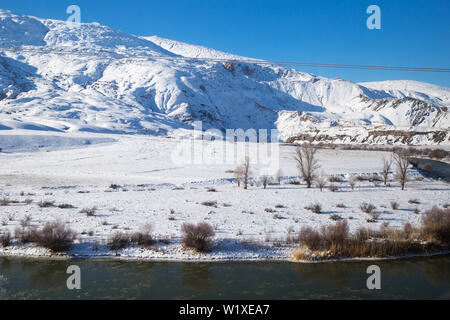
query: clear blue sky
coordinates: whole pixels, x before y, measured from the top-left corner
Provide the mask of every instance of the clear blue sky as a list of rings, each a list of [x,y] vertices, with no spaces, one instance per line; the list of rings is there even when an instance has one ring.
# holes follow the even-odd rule
[[[125,32],[141,35],[157,35],[245,56],[263,59],[329,63],[433,67],[450,68],[450,0],[298,0],[294,1],[282,0],[265,1],[261,0],[131,0],[124,1],[86,0],[1,0],[1,7],[19,13],[33,15],[44,18],[67,19],[66,9],[69,4],[78,4],[82,11],[82,22],[97,22]],[[353,81],[372,81],[390,79],[408,79],[430,82],[450,87],[450,75],[446,73],[428,73],[310,68],[300,68],[304,71],[330,77],[339,77]],[[382,16],[382,30],[368,30],[366,26],[366,8],[372,4],[380,5]]]

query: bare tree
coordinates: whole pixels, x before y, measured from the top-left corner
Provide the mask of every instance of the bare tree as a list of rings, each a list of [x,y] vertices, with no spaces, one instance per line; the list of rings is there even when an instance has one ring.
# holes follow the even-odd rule
[[[319,167],[318,162],[316,158],[317,147],[316,147],[310,143],[306,143],[296,149],[296,154],[295,159],[297,163],[297,166],[303,179],[307,183],[307,188],[311,188],[312,183],[315,177],[315,172]]]
[[[264,189],[266,189],[267,186],[269,182],[269,178],[270,180],[269,176],[265,175],[264,175],[260,177],[260,180],[262,184]]]
[[[352,190],[353,190],[355,189],[356,181],[355,177],[350,177],[349,180],[349,185],[350,185]]]
[[[317,187],[321,189],[319,190],[322,192],[324,187],[325,187],[327,182],[327,178],[323,171],[322,171],[318,177],[317,177],[315,182]]]
[[[384,184],[386,186],[387,184],[388,176],[391,170],[392,165],[393,161],[392,157],[390,158],[384,158],[383,161],[383,165],[382,172]]]
[[[276,180],[279,186],[280,184],[281,186],[281,180],[283,173],[284,172],[280,169],[279,169],[276,174]]]
[[[408,158],[406,154],[407,153],[402,153],[398,152],[400,153],[394,153],[393,158],[393,162],[395,163],[396,167],[396,178],[399,182],[403,191],[405,189],[405,185],[407,181],[407,172],[409,164]]]
[[[238,187],[240,187],[242,179],[243,173],[242,166],[238,166],[240,167],[236,167],[233,172],[234,174],[235,179],[237,183]]]
[[[250,166],[250,162],[249,157],[246,157],[243,165],[242,165],[234,170],[236,179],[237,179],[238,185],[239,187],[241,182],[243,183],[244,189],[248,189],[249,179],[250,173],[251,175]]]

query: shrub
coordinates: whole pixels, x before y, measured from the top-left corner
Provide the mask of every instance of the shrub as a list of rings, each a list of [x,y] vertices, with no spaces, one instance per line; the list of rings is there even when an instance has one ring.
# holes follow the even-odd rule
[[[315,179],[315,183],[316,187],[320,189],[321,193],[323,190],[323,189],[326,185],[327,181],[325,173],[321,172]]]
[[[26,214],[28,215],[25,215],[23,219],[20,220],[20,224],[22,227],[23,228],[29,227],[31,223],[32,219],[32,218],[31,214]]]
[[[361,211],[368,214],[372,213],[372,212],[377,208],[373,205],[365,202],[360,205],[360,207]]]
[[[345,204],[341,203],[339,203],[335,206],[338,208],[346,208]]]
[[[69,204],[60,204],[59,203],[58,208],[63,209],[67,209],[74,208],[74,206]]]
[[[149,246],[155,243],[155,240],[153,239],[152,232],[153,227],[149,224],[146,224],[141,230],[132,234],[130,240],[134,243],[141,246]]]
[[[265,210],[263,211],[270,213],[276,212],[274,211],[276,210],[269,208],[265,208]]]
[[[344,181],[341,177],[337,176],[330,176],[328,179],[329,182],[332,183],[343,183]]]
[[[308,206],[304,208],[311,211],[314,213],[319,214],[322,212],[322,207],[320,203],[314,203],[316,204],[311,204]]]
[[[336,214],[334,214],[330,216],[330,219],[334,221],[337,221],[342,220],[342,217]]]
[[[437,207],[434,207],[426,212],[422,222],[423,226],[422,231],[423,236],[430,240],[434,240],[446,245],[450,244],[450,209],[441,209]]]
[[[8,206],[11,202],[9,198],[5,197],[4,197],[0,199],[0,206]]]
[[[217,201],[207,201],[200,203],[205,206],[213,207],[217,207]]]
[[[333,185],[330,185],[329,190],[332,192],[337,192],[339,189],[339,187],[335,185],[331,184]]]
[[[114,233],[110,240],[108,244],[108,247],[112,250],[117,251],[121,249],[125,248],[129,246],[131,241],[130,236],[126,234],[121,232],[118,232]]]
[[[312,250],[318,250],[321,248],[322,240],[319,232],[315,230],[310,227],[302,227],[299,234],[298,239],[299,242],[307,247]]]
[[[357,229],[354,235],[354,238],[357,243],[363,243],[368,240],[370,236],[370,232],[368,229],[364,228],[360,227],[362,228]]]
[[[94,216],[97,210],[96,206],[91,208],[85,208],[81,210],[80,209],[80,213],[85,213],[87,217],[88,216]]]
[[[115,190],[119,188],[119,185],[115,184],[112,184],[108,187],[111,189]]]
[[[420,204],[420,201],[416,199],[410,199],[408,202],[408,203],[413,204]]]
[[[322,226],[321,230],[321,234],[323,239],[327,245],[335,244],[336,245],[343,245],[345,241],[349,236],[349,228],[348,224],[346,220],[345,220],[337,222],[335,225],[326,226]]]
[[[38,204],[38,206],[42,208],[53,207],[54,205],[54,201],[43,201],[41,200]]]
[[[217,192],[217,190],[213,187],[208,187],[207,190],[207,192]]]
[[[192,248],[199,252],[206,252],[211,250],[212,246],[212,241],[211,239],[214,235],[214,230],[209,224],[205,223],[200,223],[196,225],[186,223],[182,225],[182,229],[183,239],[182,239],[184,246],[188,248]]]
[[[70,249],[76,237],[76,233],[63,223],[58,221],[53,222],[47,222],[41,230],[36,230],[31,234],[33,234],[32,241],[38,245],[49,249],[54,252],[62,252],[66,251]]]
[[[380,214],[375,212],[373,212],[369,213],[369,214],[371,218],[368,218],[367,221],[369,223],[376,223],[378,221]]]
[[[383,182],[383,178],[378,176],[372,175],[374,176],[370,176],[368,179],[368,181],[373,183],[377,182],[378,183]]]
[[[17,227],[14,232],[14,235],[18,242],[25,244],[28,243],[33,242],[34,240],[35,229],[33,228],[26,228],[22,227],[22,228]]]
[[[2,246],[2,247],[6,248],[7,247],[11,244],[11,235],[9,231],[6,231],[0,234],[0,242]]]
[[[442,159],[448,156],[448,152],[442,149],[435,149],[429,153],[429,156],[432,158],[438,159]]]
[[[392,200],[390,204],[392,209],[394,210],[398,210],[399,208],[399,204],[397,202],[393,201]]]

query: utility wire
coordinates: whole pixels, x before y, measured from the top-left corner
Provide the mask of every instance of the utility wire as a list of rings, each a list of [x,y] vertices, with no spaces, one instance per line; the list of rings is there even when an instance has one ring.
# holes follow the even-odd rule
[[[67,54],[79,56],[85,56],[100,57],[118,60],[124,60],[127,62],[133,62],[145,59],[149,61],[154,60],[168,60],[194,62],[208,62],[239,63],[261,65],[276,65],[289,66],[306,67],[329,68],[359,69],[370,70],[386,70],[397,71],[420,72],[430,72],[449,73],[450,69],[446,68],[416,67],[394,66],[361,65],[345,64],[333,64],[309,62],[281,61],[276,61],[252,59],[232,59],[210,58],[185,57],[179,56],[161,56],[146,54],[137,54],[133,55],[104,50],[91,51],[62,50],[25,47],[14,47],[10,48],[0,48],[0,51],[17,53],[24,52],[47,54]]]

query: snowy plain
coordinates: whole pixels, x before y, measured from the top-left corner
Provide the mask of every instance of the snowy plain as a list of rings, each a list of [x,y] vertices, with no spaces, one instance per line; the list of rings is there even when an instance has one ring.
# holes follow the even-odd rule
[[[320,170],[329,175],[342,177],[346,182],[334,184],[340,188],[336,193],[326,189],[322,193],[318,188],[306,189],[305,184],[295,185],[289,182],[299,179],[294,159],[295,147],[287,145],[280,145],[280,167],[283,172],[282,185],[269,185],[266,190],[256,183],[247,190],[237,187],[230,172],[237,166],[233,163],[181,165],[172,159],[173,152],[182,141],[177,139],[138,135],[117,135],[82,133],[69,134],[39,131],[15,130],[12,132],[0,132],[0,146],[7,141],[16,148],[6,147],[0,155],[0,195],[20,202],[0,207],[1,229],[13,231],[27,214],[32,216],[31,225],[38,227],[49,221],[59,220],[66,223],[80,235],[69,256],[175,260],[290,259],[294,245],[286,242],[288,236],[295,236],[304,225],[315,227],[336,223],[329,217],[335,213],[348,221],[351,232],[361,226],[379,228],[384,222],[395,228],[400,228],[407,222],[418,226],[423,215],[413,212],[417,208],[421,213],[435,205],[440,206],[450,201],[450,188],[447,182],[425,179],[416,179],[420,174],[412,169],[409,173],[411,178],[405,191],[401,191],[397,183],[392,181],[388,187],[359,181],[353,191],[347,181],[350,176],[380,174],[383,159],[389,153],[370,151],[319,150]],[[210,254],[198,254],[181,247],[181,225],[186,222],[191,223],[206,222],[215,228],[214,248]],[[156,238],[166,240],[149,249],[132,247],[115,252],[108,249],[106,243],[115,231],[133,232],[150,223],[153,227],[153,233]],[[13,244],[10,248],[0,249],[0,254],[35,256],[51,256],[47,250],[30,245]],[[367,223],[368,216],[358,208],[363,201],[374,204],[380,214],[379,222]],[[315,214],[304,208],[315,201],[323,206],[323,213]],[[55,201],[55,207],[39,208],[38,201]],[[95,215],[87,217],[80,209],[97,207]],[[399,210],[391,210],[390,201],[397,201],[400,205]],[[256,164],[252,169],[255,180],[261,175]],[[58,204],[71,204],[75,208],[59,209]],[[207,201],[217,202],[213,207],[202,205]],[[409,204],[410,199],[418,199],[420,204]],[[26,198],[34,201],[28,205],[22,203]],[[110,188],[111,184],[119,185],[117,189]],[[207,144],[221,144],[219,140]],[[338,208],[337,204],[344,204],[345,208]],[[209,188],[215,188],[217,192],[210,192]]]

